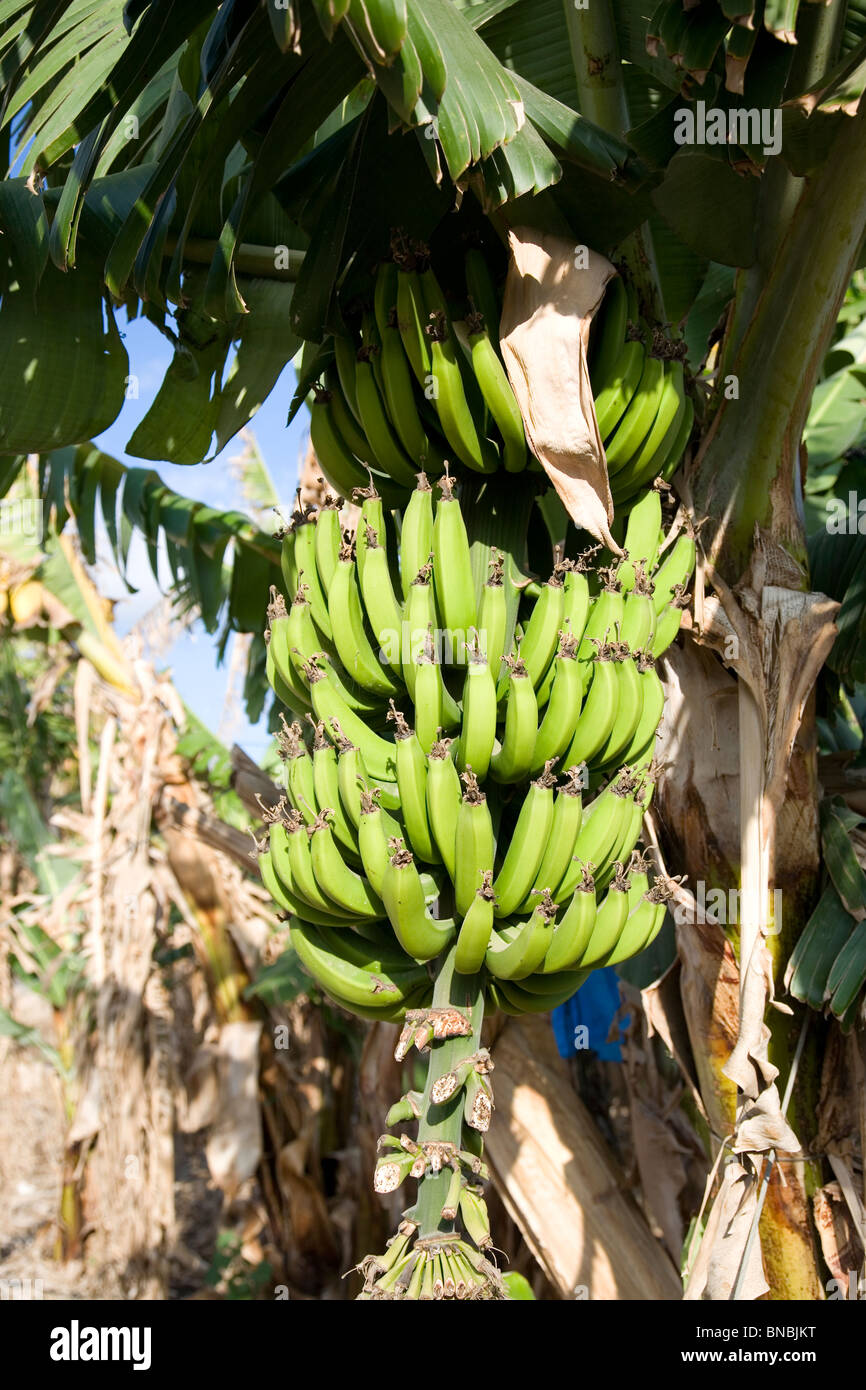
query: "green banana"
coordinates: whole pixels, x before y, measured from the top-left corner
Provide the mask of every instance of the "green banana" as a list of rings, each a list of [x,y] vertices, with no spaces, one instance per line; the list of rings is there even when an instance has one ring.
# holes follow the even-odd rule
[[[322,944],[336,956],[371,973],[381,970],[398,973],[410,973],[416,976],[419,984],[424,982],[417,963],[405,953],[396,941],[389,923],[385,919],[375,923],[364,924],[370,929],[369,934],[362,935],[355,927],[337,927],[326,924],[316,924],[319,928],[318,934]]]
[[[430,342],[425,332],[427,314],[417,269],[400,264],[397,287],[397,325],[408,361],[419,385],[426,392],[432,384]]]
[[[495,746],[490,761],[490,774],[497,782],[510,783],[521,781],[529,775],[537,736],[538,707],[533,683],[520,657],[505,657],[509,667],[509,681],[504,729],[499,747]]]
[[[359,919],[381,917],[384,911],[381,900],[364,877],[354,872],[347,864],[337,845],[331,825],[335,812],[327,807],[320,811],[316,821],[309,831],[312,868],[320,890],[343,911]]]
[[[433,403],[438,414],[443,433],[450,447],[463,464],[474,471],[485,473],[496,471],[498,460],[489,442],[478,433],[466,395],[454,341],[445,312],[437,310],[428,314],[427,335],[430,342]]]
[[[462,777],[465,788],[456,819],[454,889],[456,910],[461,917],[465,917],[483,880],[484,873],[492,871],[494,866],[495,840],[491,818],[486,796],[480,791],[477,778],[471,768],[467,768]]]
[[[601,591],[592,603],[578,651],[578,658],[584,665],[584,679],[586,683],[599,644],[605,644],[616,640],[624,617],[624,598],[613,568],[600,568],[597,573],[602,582]]]
[[[296,919],[291,922],[290,932],[292,944],[300,960],[321,987],[342,1002],[374,1009],[406,1002],[411,993],[423,984],[422,972],[417,969],[391,973],[381,970],[369,971],[343,959],[327,949],[322,941],[319,929],[306,922]]]
[[[433,549],[433,498],[432,489],[425,472],[418,472],[416,479],[416,484],[403,513],[400,541],[400,571],[403,599],[407,601],[412,586],[418,573],[429,560]]]
[[[594,881],[590,872],[585,868],[576,886],[570,903],[555,927],[552,939],[541,969],[546,974],[572,969],[576,963],[580,961],[590,942],[594,929],[597,913]]]
[[[695,408],[691,398],[687,397],[685,401],[685,408],[665,459],[660,465],[658,469],[659,476],[665,481],[669,481],[676,471],[680,463],[690,438],[695,417]],[[623,495],[627,498],[631,494],[627,493]]]
[[[355,378],[358,344],[355,336],[333,335],[334,359],[337,379],[343,399],[356,423],[360,424],[360,415],[358,410]]]
[[[309,703],[308,692],[293,664],[291,651],[289,618],[282,595],[272,586],[268,617],[269,626],[266,635],[266,675],[279,699],[296,714],[304,711]]]
[[[296,536],[294,557],[297,568],[299,590],[306,585],[306,595],[313,621],[318,631],[326,642],[331,642],[333,638],[332,628],[325,595],[319,575],[316,560],[315,524],[308,514],[295,523]]]
[[[593,667],[588,691],[575,726],[565,757],[566,767],[593,760],[605,745],[616,723],[620,694],[615,649],[608,644],[600,644],[597,657]]]
[[[516,910],[521,914],[532,911],[534,896],[546,887],[556,892],[571,865],[583,816],[581,783],[584,769],[577,767],[570,767],[554,801],[552,823],[534,879],[526,896]]]
[[[317,569],[326,597],[329,595],[330,583],[337,566],[342,538],[340,528],[339,499],[326,494],[321,504],[316,518],[315,541],[315,552]]]
[[[467,250],[464,262],[464,270],[469,304],[472,311],[476,311],[483,316],[495,349],[499,353],[500,312],[498,295],[491,275],[488,259],[478,247],[471,247]]]
[[[480,1251],[488,1250],[492,1244],[490,1224],[487,1207],[479,1190],[465,1183],[460,1192],[459,1205],[461,1222],[467,1234]]]
[[[298,577],[296,564],[294,558],[295,535],[291,525],[287,529],[278,534],[281,544],[281,569],[286,595],[293,595],[297,588]],[[273,585],[271,591],[273,597]]]
[[[652,597],[653,591],[652,583],[646,576],[643,564],[639,560],[635,566],[633,586],[625,595],[623,617],[619,633],[620,641],[625,644],[634,652],[648,648],[652,641],[655,628],[655,611]]]
[[[379,467],[398,484],[405,488],[413,488],[415,480],[415,470],[402,448],[391,426],[379,391],[371,358],[374,349],[363,347],[359,351],[356,368],[356,387],[361,423]]]
[[[504,652],[507,621],[507,607],[503,577],[504,561],[501,553],[493,550],[489,564],[489,576],[483,587],[478,620],[479,632],[493,680],[498,683]]]
[[[516,912],[534,885],[536,875],[549,842],[554,814],[553,788],[557,780],[546,767],[541,777],[532,782],[524,799],[508,844],[508,848],[493,887],[497,902],[494,914],[498,917],[509,917]]]
[[[462,797],[462,791],[459,777],[450,753],[450,740],[442,739],[433,744],[428,755],[428,766],[426,788],[426,801],[429,825],[444,865],[453,881],[456,870],[456,835],[458,815]]]
[[[643,687],[634,656],[625,643],[614,644],[616,674],[618,691],[615,720],[607,741],[593,756],[593,762],[601,765],[617,763],[626,749],[630,746],[642,716]]]
[[[582,641],[591,605],[591,597],[583,559],[567,562],[563,582],[563,599],[562,626],[578,643]]]
[[[378,396],[389,424],[385,402],[385,390],[381,356],[381,340],[374,313],[369,308],[362,310],[361,323],[361,344],[356,360],[356,395],[358,388],[358,363],[366,361],[372,369],[373,376],[378,390]]]
[[[310,407],[310,435],[317,462],[328,483],[341,495],[351,497],[355,488],[362,487],[368,482],[367,475],[338,430],[335,422],[330,393],[318,390]]]
[[[507,472],[520,472],[527,466],[527,450],[522,415],[497,350],[493,345],[482,314],[477,312],[469,315],[466,321],[472,366],[484,400],[503,440],[502,457],[503,465]]]
[[[319,887],[313,870],[308,829],[298,813],[291,811],[283,818],[274,820],[270,828],[270,851],[273,868],[284,887],[312,908],[335,917],[345,915]]]
[[[497,707],[496,687],[482,646],[476,632],[474,642],[469,651],[469,661],[464,682],[462,704],[462,727],[457,745],[456,762],[461,772],[471,768],[479,779],[486,778],[494,747],[496,733]]]
[[[551,973],[545,973],[549,952],[549,948],[542,969],[522,978],[519,983],[519,988],[527,993],[540,999],[546,999],[548,1008],[556,1006],[548,1002],[553,998],[561,998],[564,989],[570,984],[572,993],[581,985],[591,972],[572,970],[565,972],[558,972],[555,979]],[[517,983],[508,981],[509,987]],[[554,936],[557,929],[554,925]]]
[[[328,675],[334,689],[349,710],[368,719],[380,717],[383,709],[382,697],[374,695],[353,683],[339,665],[329,644],[325,644],[325,650],[320,651],[319,635],[312,620],[310,606],[305,596],[307,586],[301,585],[290,610],[286,627],[290,663],[307,692],[306,707],[310,705],[308,665],[320,660],[327,665]],[[279,645],[275,654],[276,667],[280,670],[281,651]]]
[[[417,465],[437,474],[442,471],[443,461],[441,450],[428,436],[416,405],[414,380],[397,323],[397,311],[395,306],[389,313],[384,326],[380,325],[381,341],[381,360],[385,400],[389,417],[399,442],[409,459],[416,461]],[[392,267],[396,278],[396,267]]]
[[[624,827],[628,826],[634,803],[631,798],[637,784],[634,776],[629,769],[624,769],[590,804],[584,813],[582,823],[574,844],[572,859],[558,887],[552,890],[561,901],[570,898],[581,878],[584,868],[594,869],[607,861],[610,852],[622,836]]]
[[[636,850],[632,855],[627,870],[630,882],[628,894],[628,913],[625,924],[613,948],[604,961],[604,965],[613,965],[630,958],[639,952],[652,924],[657,904],[648,901],[649,885],[646,859]]]
[[[523,639],[520,645],[520,657],[536,689],[539,685],[555,652],[562,623],[564,600],[564,583],[560,572],[556,569],[545,585],[525,626]],[[502,697],[508,678],[500,684],[499,696]]]
[[[364,872],[374,892],[381,898],[385,872],[391,856],[390,842],[398,838],[402,844],[403,826],[378,805],[377,789],[364,789],[361,794],[361,811],[359,827],[359,848]],[[433,903],[440,895],[444,879],[428,872],[422,872],[420,876],[426,900]],[[355,924],[355,928],[364,935],[376,930],[379,924],[362,921]]]
[[[559,992],[550,996],[534,994],[527,989],[524,983],[500,980],[496,982],[496,995],[499,1007],[505,1011],[517,1016],[529,1013],[538,1013],[547,1012],[567,1001],[580,987],[591,972],[587,970],[564,972],[559,978],[562,983]]]
[[[599,317],[592,336],[589,369],[593,394],[597,396],[601,388],[608,382],[614,371],[625,341],[628,322],[628,296],[621,276],[615,276],[608,282]]]
[[[338,758],[336,749],[325,736],[323,724],[311,721],[314,733],[313,753],[312,757],[314,789],[316,798],[317,814],[328,808],[332,810],[334,834],[345,852],[352,858],[358,858],[357,834],[354,826],[343,808],[339,787]],[[335,729],[335,741],[338,745],[341,741],[341,733]]]
[[[615,876],[603,900],[599,903],[590,939],[578,963],[583,968],[599,965],[611,953],[625,925],[628,913],[628,898],[629,880],[623,864],[617,863]]]
[[[387,556],[387,536],[383,496],[377,490],[377,485],[371,476],[368,486],[354,489],[353,499],[361,508],[355,533],[356,557],[359,579],[363,588],[363,576],[366,560],[368,531],[372,530]]]
[[[664,473],[664,469],[687,413],[687,400],[685,393],[683,364],[678,361],[665,363],[665,377],[660,403],[651,427],[641,445],[627,462],[611,475],[610,484],[615,503],[619,504],[623,499],[647,488],[653,480]]]
[[[427,811],[426,787],[427,775],[427,756],[414,731],[391,701],[389,717],[395,724],[395,753],[397,780],[401,802],[401,813],[412,854],[427,863],[439,863],[441,857],[430,828]]]
[[[694,570],[696,557],[696,548],[694,534],[679,534],[668,557],[658,568],[653,575],[654,589],[654,603],[656,614],[660,615],[670,602],[678,586],[686,585]]]
[[[282,910],[292,916],[298,916],[317,925],[329,924],[341,927],[345,925],[345,920],[332,914],[317,910],[295,893],[279,878],[273,865],[271,853],[267,850],[259,853],[258,859],[259,869],[263,884],[272,898]]]
[[[295,720],[290,726],[283,719],[283,729],[278,735],[278,752],[286,766],[286,788],[290,804],[302,817],[307,824],[313,824],[317,811],[312,759],[303,740],[301,723]]]
[[[427,645],[416,663],[415,684],[413,695],[415,706],[415,729],[418,742],[424,754],[428,754],[442,728],[442,701],[443,687],[440,669],[436,661],[432,633],[429,633]]]
[[[664,710],[664,689],[655,669],[653,657],[646,653],[639,653],[637,660],[638,671],[641,688],[641,716],[630,743],[621,753],[621,763],[629,766],[642,761],[651,754]]]
[[[399,808],[399,791],[395,783],[387,784],[385,790],[370,783],[360,750],[343,735],[337,720],[333,724],[337,745],[337,774],[339,798],[346,815],[357,832],[361,816],[361,794],[364,789],[375,791],[389,811]]]
[[[659,615],[651,647],[652,657],[657,660],[676,638],[680,628],[683,610],[689,605],[689,597],[678,587],[674,593],[673,601]]]
[[[484,963],[485,955],[493,928],[495,895],[492,885],[492,871],[485,871],[482,875],[482,882],[460,926],[456,947],[454,968],[459,974],[472,975],[478,972]]]
[[[657,487],[652,487],[643,494],[629,512],[623,547],[628,559],[622,561],[616,571],[616,577],[624,594],[635,588],[636,564],[642,564],[646,579],[655,567],[658,554],[662,520],[662,510],[661,493]]]
[[[404,624],[403,632],[408,640],[403,640],[402,669],[404,681],[411,697],[415,702],[415,681],[418,657],[426,649],[428,636],[434,628],[438,628],[437,613],[432,582],[432,561],[428,560],[419,570],[410,587],[408,597],[404,606]]]
[[[433,570],[436,604],[444,626],[449,629],[453,658],[460,663],[465,659],[465,646],[470,630],[477,627],[477,611],[468,537],[459,502],[453,493],[454,481],[447,471],[438,484],[441,495],[436,508],[433,530]]]
[[[365,467],[372,468],[376,461],[368,441],[350,408],[339,379],[339,374],[334,367],[329,367],[325,373],[325,389],[330,395],[329,407],[332,419],[338,433],[352,455]]]
[[[398,693],[401,688],[383,668],[365,630],[365,614],[359,589],[353,544],[348,540],[340,546],[338,562],[332,578],[328,598],[328,609],[334,643],[342,665],[351,678],[372,693],[384,697],[389,697]]]
[[[531,772],[536,773],[548,763],[559,759],[574,734],[580,712],[582,699],[582,674],[576,658],[576,641],[573,637],[560,634],[559,650],[555,658],[556,673],[544,718],[538,730],[532,758]]]
[[[394,592],[386,550],[380,545],[377,530],[364,522],[364,566],[358,565],[356,546],[356,567],[365,611],[375,639],[379,645],[378,654],[380,661],[385,661],[393,670],[402,673],[401,651],[402,639],[402,610]]]
[[[595,398],[596,416],[600,435],[603,441],[609,437],[625,413],[637,389],[644,368],[645,350],[641,341],[629,341],[622,348],[614,368]]]
[[[628,465],[639,451],[650,433],[659,410],[666,382],[665,365],[660,359],[646,355],[640,381],[633,397],[613,433],[604,445],[609,477],[615,477],[618,471]]]
[[[624,819],[619,836],[609,852],[606,864],[600,865],[595,875],[597,891],[601,891],[610,881],[613,876],[613,866],[617,860],[625,863],[635,848],[641,833],[644,813],[650,802],[655,784],[646,776],[637,786],[631,796],[627,815]]]
[[[647,894],[647,900],[654,909],[646,932],[634,954],[638,953],[648,948],[658,934],[664,924],[668,909],[668,902],[672,894],[670,887],[661,880],[657,880]]]
[[[430,916],[421,879],[410,853],[395,840],[391,843],[395,847],[386,870],[383,885],[383,902],[397,939],[404,951],[418,961],[431,960],[450,944],[456,930],[454,921],[437,921]]]
[[[358,828],[358,845],[364,872],[373,890],[378,896],[382,896],[385,873],[390,856],[388,845],[390,839],[397,837],[402,833],[402,827],[379,805],[374,792],[364,789],[360,794],[361,811]]]
[[[518,980],[533,973],[541,967],[552,939],[557,906],[552,900],[549,890],[545,890],[540,896],[531,917],[527,921],[493,932],[485,957],[485,968],[498,980]]]
[[[304,665],[304,676],[309,684],[311,704],[317,720],[322,720],[332,738],[335,719],[346,737],[360,749],[367,767],[373,777],[387,782],[395,780],[396,765],[394,744],[375,733],[368,725],[349,705],[336,680],[333,665],[325,655],[311,657]]]

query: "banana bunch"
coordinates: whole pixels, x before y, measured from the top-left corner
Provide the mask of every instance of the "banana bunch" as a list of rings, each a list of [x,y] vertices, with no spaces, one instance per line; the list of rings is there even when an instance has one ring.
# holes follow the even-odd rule
[[[683,362],[675,356],[656,356],[646,347],[647,330],[638,326],[637,294],[617,276],[609,284],[592,339],[590,357],[590,374],[600,434],[604,443],[611,494],[616,507],[626,509],[658,476],[667,481],[677,469],[690,436],[694,420],[694,407],[685,390]],[[671,353],[671,344],[664,343],[662,351]]]
[[[695,555],[694,537],[680,534],[661,563],[662,507],[660,489],[646,491],[630,512],[619,565],[589,572],[585,560],[561,562],[533,601],[524,593],[509,651],[501,560],[492,553],[488,580],[476,595],[469,542],[453,481],[447,471],[438,484],[439,499],[422,473],[403,513],[398,547],[382,499],[366,487],[354,536],[341,531],[335,499],[327,498],[318,511],[298,512],[282,546],[283,574],[290,603],[274,590],[267,644],[268,674],[278,696],[299,718],[283,729],[286,801],[273,812],[261,858],[262,878],[280,908],[292,918],[292,940],[300,959],[330,997],[363,1017],[397,1019],[430,1001],[431,978],[426,966],[454,942],[458,973],[484,976],[487,999],[506,1012],[545,1011],[570,997],[592,969],[644,950],[664,919],[665,886],[651,883],[633,854],[653,787],[652,755],[664,697],[654,661],[676,636]],[[597,793],[584,809],[584,792],[592,785]]]
[[[499,355],[499,297],[483,254],[474,248],[465,253],[463,315],[457,318],[431,267],[427,250],[394,234],[393,258],[378,265],[371,303],[345,334],[335,334],[325,345],[323,379],[315,384],[310,405],[312,442],[327,482],[346,497],[371,482],[389,506],[402,506],[419,470],[435,478],[444,473],[445,458],[475,473],[518,472],[527,467],[528,453],[521,414]],[[651,331],[639,323],[636,293],[617,276],[611,281],[591,342],[591,380],[614,503],[626,509],[656,477],[670,478],[682,458],[694,421],[694,406],[685,391],[683,364],[664,341],[660,357],[647,347]]]
[[[499,355],[499,302],[484,256],[471,249],[465,258],[466,309],[464,318],[455,318],[429,262],[429,253],[421,246],[410,247],[395,233],[394,257],[378,265],[370,307],[365,308],[352,329],[331,338],[332,359],[325,368],[323,382],[316,384],[311,405],[311,438],[322,470],[331,485],[346,496],[368,484],[368,472],[386,502],[401,503],[420,469],[435,477],[444,472],[446,455],[466,468],[481,473],[522,470],[528,462],[522,418]]]

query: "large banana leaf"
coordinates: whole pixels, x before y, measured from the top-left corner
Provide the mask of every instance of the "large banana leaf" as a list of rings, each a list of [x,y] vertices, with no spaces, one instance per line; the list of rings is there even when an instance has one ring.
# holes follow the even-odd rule
[[[822,850],[830,881],[798,941],[787,967],[786,983],[792,994],[815,1009],[829,1008],[846,1030],[853,1026],[859,1011],[859,1003],[866,975],[866,875],[858,861],[848,831],[850,823],[858,824],[860,818],[848,810],[840,797],[820,803]]]

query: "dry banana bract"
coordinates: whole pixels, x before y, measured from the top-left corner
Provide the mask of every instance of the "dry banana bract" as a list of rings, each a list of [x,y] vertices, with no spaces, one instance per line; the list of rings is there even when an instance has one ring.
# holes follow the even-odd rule
[[[615,274],[615,268],[601,255],[564,239],[519,227],[508,234],[512,257],[507,276],[501,320],[501,345],[508,376],[522,413],[528,444],[545,469],[575,524],[588,531],[618,555],[620,551],[609,531],[613,510],[603,444],[596,417],[586,352],[590,322],[601,301],[607,281]]]

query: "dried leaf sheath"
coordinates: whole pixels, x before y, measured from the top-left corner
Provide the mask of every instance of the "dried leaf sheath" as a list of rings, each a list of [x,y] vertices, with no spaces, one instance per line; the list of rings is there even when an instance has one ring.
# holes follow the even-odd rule
[[[509,379],[521,410],[529,446],[543,466],[575,524],[587,530],[616,554],[621,552],[609,532],[613,509],[604,451],[596,417],[586,355],[590,323],[601,302],[607,281],[616,273],[613,266],[600,254],[576,247],[574,243],[527,227],[509,231],[512,259],[507,276],[501,323],[501,346]]]

